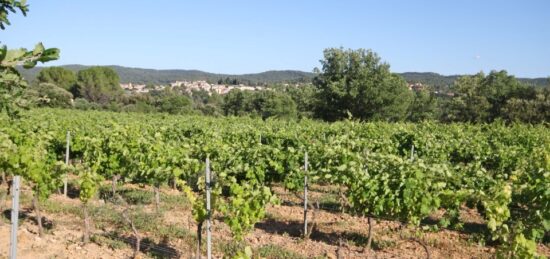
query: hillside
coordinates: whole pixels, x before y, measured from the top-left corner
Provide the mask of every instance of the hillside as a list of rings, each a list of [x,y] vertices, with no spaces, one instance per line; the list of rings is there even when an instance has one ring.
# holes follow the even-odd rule
[[[447,87],[453,84],[455,80],[464,75],[451,75],[447,76],[436,73],[430,72],[406,72],[399,74],[408,82],[416,82],[436,87],[436,88]],[[538,87],[548,87],[550,83],[547,78],[518,78],[519,81]]]
[[[205,80],[211,82],[216,82],[221,79],[237,79],[240,83],[251,85],[281,83],[289,83],[310,82],[314,76],[315,73],[292,70],[270,71],[259,73],[244,74],[238,75],[210,73],[198,70],[183,70],[179,69],[161,70],[138,68],[134,68],[119,66],[108,66],[115,70],[119,75],[122,83],[138,83],[165,84],[176,81],[190,81]],[[444,88],[450,86],[460,75],[452,75],[446,76],[431,72],[406,72],[404,73],[398,73],[408,82],[420,83],[438,88]],[[549,84],[547,78],[519,78],[520,81],[539,87],[547,87]],[[26,79],[32,81],[43,67],[36,67],[30,70],[18,69]],[[81,70],[89,67],[82,65],[64,65],[63,67],[75,71]]]
[[[289,70],[277,71],[268,71],[260,73],[236,75],[211,73],[197,70],[182,70],[178,69],[168,70],[161,70],[125,67],[121,66],[108,66],[115,70],[120,76],[121,83],[140,83],[165,84],[176,81],[191,81],[204,80],[212,82],[216,82],[221,79],[223,80],[227,78],[232,79],[236,79],[245,84],[254,85],[259,84],[286,83],[309,82],[313,77],[313,73]],[[19,69],[25,78],[32,81],[43,67],[36,67],[29,70]],[[77,65],[64,65],[63,67],[75,71],[85,69],[89,66]]]

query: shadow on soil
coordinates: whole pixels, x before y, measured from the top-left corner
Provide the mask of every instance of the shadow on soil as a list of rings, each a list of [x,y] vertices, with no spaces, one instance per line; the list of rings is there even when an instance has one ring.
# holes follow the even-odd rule
[[[451,227],[447,230],[458,232],[469,236],[470,240],[479,241],[483,240],[484,243],[488,246],[498,246],[500,243],[496,240],[492,240],[490,237],[490,232],[487,226],[488,225],[484,223],[468,222],[464,222],[461,228],[455,229]],[[437,219],[431,218],[427,218],[421,221],[421,225],[437,226],[439,222]]]
[[[337,202],[333,201],[321,201],[323,202],[319,202],[319,209],[327,212],[336,213],[341,213],[342,209],[341,205]],[[287,201],[285,200],[281,202],[282,207],[283,206],[296,207],[296,206],[300,207],[304,207],[302,202],[296,203],[298,202]]]
[[[490,232],[489,231],[486,224],[481,223],[469,222],[464,222],[462,228],[460,229],[455,229],[451,228],[448,230],[457,231],[466,234],[487,234]],[[431,225],[436,226],[440,223],[438,219],[430,218],[426,218],[421,221],[421,225]]]
[[[157,258],[181,258],[180,252],[170,246],[167,242],[162,242],[158,243],[148,238],[142,238],[140,244],[140,252],[145,253]],[[130,246],[134,249],[136,244],[136,238],[132,236],[127,236],[121,235],[117,233],[112,232],[103,235],[103,236],[112,240],[122,241],[123,242]]]
[[[331,232],[329,233],[318,230],[314,228],[309,238],[314,241],[321,242],[338,247],[340,238],[345,243],[351,242],[355,245],[361,247],[367,245],[368,240],[368,236],[355,232]],[[287,235],[293,237],[302,237],[303,222],[284,222],[271,219],[267,219],[266,221],[255,224],[256,228],[264,230],[268,233],[280,235]],[[384,245],[380,244],[375,240],[373,238],[371,246],[375,250],[382,250]]]
[[[73,199],[78,199],[80,194],[80,190],[76,183],[70,182],[67,185],[67,197]]]
[[[34,223],[32,224],[38,225],[38,223],[37,219],[34,215],[30,215],[33,213],[32,212],[29,208],[24,210],[20,210],[19,213],[18,217],[20,221],[23,220],[29,220]],[[46,217],[42,216],[42,225],[45,230],[51,230],[54,226],[54,224],[52,220],[46,218]],[[2,212],[2,216],[8,220],[10,223],[11,221],[11,209],[7,209]]]

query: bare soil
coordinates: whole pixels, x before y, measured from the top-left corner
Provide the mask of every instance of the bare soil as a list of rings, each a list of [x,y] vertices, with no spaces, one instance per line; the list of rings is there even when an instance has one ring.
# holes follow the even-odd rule
[[[274,245],[306,258],[358,258],[427,258],[425,246],[428,250],[431,258],[494,258],[495,248],[489,245],[480,245],[475,238],[477,228],[485,224],[475,210],[463,208],[461,218],[469,228],[459,231],[445,229],[436,231],[422,230],[404,226],[400,222],[385,220],[374,220],[373,231],[372,249],[365,249],[368,238],[368,219],[339,212],[322,210],[308,211],[309,221],[316,224],[308,240],[302,239],[303,223],[303,209],[299,195],[290,194],[281,188],[274,188],[281,201],[281,205],[268,206],[266,219],[256,224],[255,230],[245,238],[247,244],[256,249],[269,245]],[[128,230],[118,237],[118,245],[114,247],[104,242],[93,241],[87,244],[82,243],[83,227],[83,220],[77,210],[82,206],[78,198],[68,198],[55,194],[49,200],[66,208],[73,208],[68,212],[51,212],[45,207],[42,212],[48,227],[43,237],[39,237],[36,221],[28,198],[21,201],[21,217],[18,235],[18,258],[131,258],[133,254],[133,234]],[[166,257],[195,258],[196,248],[195,232],[197,227],[191,216],[191,210],[188,205],[169,204],[154,224],[184,231],[178,236],[152,231],[139,230],[142,238],[148,238],[144,246],[157,248],[156,257]],[[214,258],[222,258],[232,241],[229,229],[222,221],[219,215],[214,215],[213,228]],[[8,257],[10,228],[9,217],[9,210],[5,210],[0,227],[0,258]],[[115,231],[122,231],[116,227],[96,224],[98,215],[92,215],[92,234],[97,237],[107,237]],[[319,186],[310,192],[310,200],[328,200],[327,196],[338,192],[334,189]],[[123,210],[113,204],[96,199],[92,205],[97,207],[106,206],[117,214]],[[167,188],[162,188],[163,197],[184,195],[177,191]],[[156,205],[152,204],[141,205],[144,213],[153,213]],[[546,245],[539,245],[539,252],[550,257],[550,248]],[[139,254],[139,258],[150,258],[156,254],[147,252]],[[132,187],[145,191],[151,191],[150,188]],[[11,208],[11,201],[7,201],[5,208]]]

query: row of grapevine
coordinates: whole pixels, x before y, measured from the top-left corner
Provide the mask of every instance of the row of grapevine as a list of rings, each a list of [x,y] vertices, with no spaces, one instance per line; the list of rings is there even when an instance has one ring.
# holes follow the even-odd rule
[[[311,121],[264,121],[246,118],[166,117],[159,115],[43,110],[28,111],[21,120],[0,125],[0,170],[4,173],[23,176],[36,193],[37,204],[60,186],[64,174],[68,171],[79,174],[81,181],[81,199],[85,203],[92,197],[101,179],[113,179],[113,193],[118,182],[130,182],[153,186],[159,205],[158,187],[167,184],[179,187],[194,205],[194,216],[200,226],[207,216],[204,206],[204,161],[209,157],[214,178],[212,186],[213,211],[222,215],[237,241],[241,240],[264,216],[266,205],[277,201],[271,190],[272,184],[283,184],[289,191],[299,192],[304,186],[303,160],[306,152],[309,156],[310,169],[308,173],[310,182],[339,186],[347,200],[346,205],[353,213],[378,217],[390,217],[415,226],[435,211],[444,210],[445,214],[440,225],[460,228],[459,209],[465,203],[477,205],[485,219],[492,238],[502,243],[503,253],[512,253],[516,256],[534,256],[536,243],[550,232],[550,134],[547,126],[486,124],[482,125],[423,123],[416,124],[339,122],[330,124]],[[62,163],[67,130],[72,133],[71,154],[75,166],[67,167]]]

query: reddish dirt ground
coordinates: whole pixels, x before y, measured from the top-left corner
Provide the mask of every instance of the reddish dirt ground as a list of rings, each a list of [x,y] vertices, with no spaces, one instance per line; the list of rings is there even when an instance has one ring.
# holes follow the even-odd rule
[[[246,236],[246,241],[252,248],[259,248],[265,245],[275,245],[307,258],[337,258],[337,252],[343,258],[427,258],[423,242],[429,251],[431,258],[493,258],[495,251],[495,247],[478,245],[471,237],[469,233],[447,230],[440,230],[435,232],[423,231],[421,236],[415,236],[415,230],[410,227],[400,228],[400,224],[394,221],[374,220],[372,250],[365,249],[368,235],[368,219],[343,213],[320,210],[316,212],[309,211],[309,220],[315,222],[315,226],[309,239],[305,240],[301,238],[303,226],[303,208],[299,205],[300,199],[294,195],[289,194],[280,188],[274,188],[284,205],[268,206],[266,219],[256,225],[254,231]],[[128,245],[114,249],[93,242],[85,245],[81,241],[83,227],[81,217],[71,214],[42,212],[45,218],[52,221],[53,227],[45,233],[43,237],[38,237],[36,225],[33,220],[34,214],[30,209],[30,203],[22,202],[22,217],[18,234],[18,258],[130,258],[133,253],[132,247]],[[196,225],[192,218],[190,208],[165,211],[158,224],[170,225],[194,233]],[[214,258],[223,258],[223,252],[215,243],[229,243],[231,239],[229,228],[217,218],[213,221]],[[164,241],[164,245],[179,253],[182,258],[193,258],[195,254],[194,241],[172,238]],[[3,219],[0,232],[0,257],[8,257],[10,224],[8,220]],[[59,195],[54,195],[49,199],[56,203],[76,207],[81,207],[79,199],[65,198]],[[483,224],[477,212],[465,208],[461,219],[473,224]],[[108,227],[98,228],[93,227],[92,232],[97,236],[113,230]],[[311,190],[311,200],[321,199],[325,193]],[[550,249],[544,245],[539,245],[539,252],[550,257]],[[183,195],[173,190],[163,189],[165,195]],[[144,211],[154,211],[154,204],[145,205]],[[109,206],[111,205],[96,201],[93,206]],[[155,233],[141,232],[141,236],[155,236]],[[140,258],[150,258],[148,254],[141,254]],[[8,209],[11,205],[9,200],[4,207]],[[128,238],[133,235],[129,231]]]

